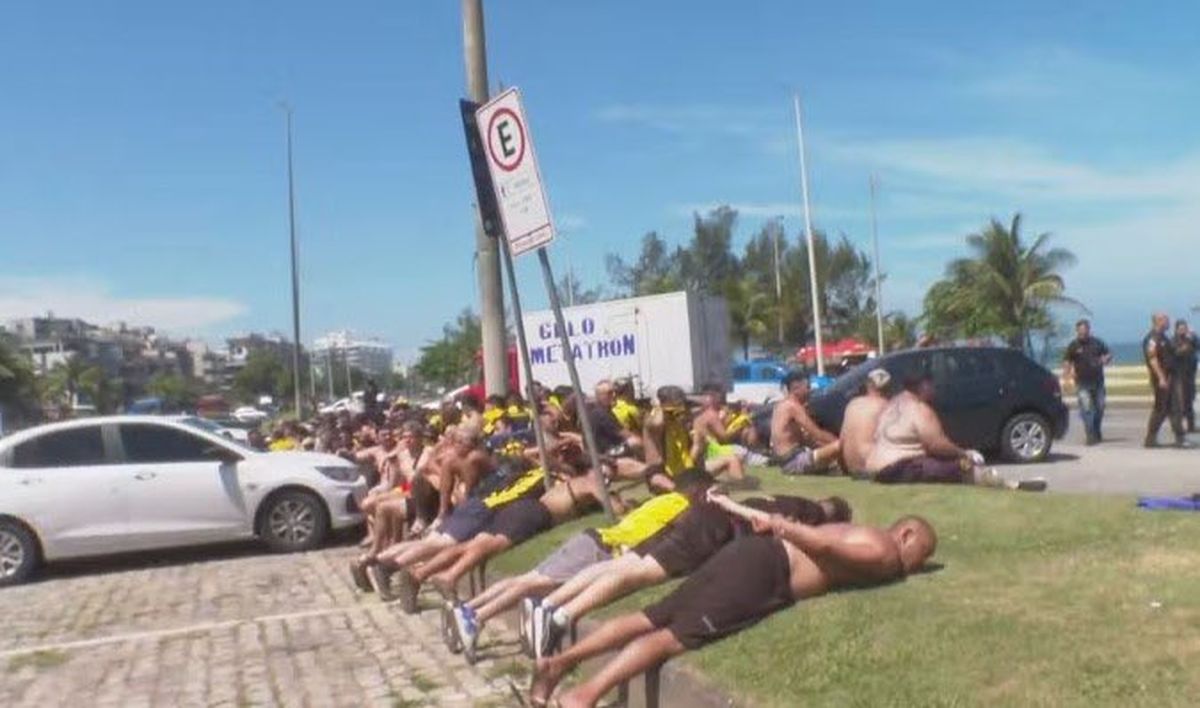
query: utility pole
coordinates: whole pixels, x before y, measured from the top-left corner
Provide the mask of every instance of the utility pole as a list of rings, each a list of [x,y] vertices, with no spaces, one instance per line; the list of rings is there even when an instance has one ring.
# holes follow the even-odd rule
[[[784,339],[784,318],[782,304],[782,293],[780,259],[780,241],[782,229],[782,220],[777,220],[772,225],[773,232],[774,266],[775,285],[777,300],[777,328],[778,344],[782,347]]]
[[[823,342],[821,326],[818,275],[817,271],[809,194],[805,147],[800,99],[798,93],[794,97],[794,105],[797,129],[803,203],[810,274],[810,285],[818,375],[824,376],[825,371],[823,356]]]
[[[482,337],[482,362],[487,395],[506,394],[508,385],[507,346],[499,248],[497,242],[485,233],[478,205],[475,209],[475,237]],[[468,99],[479,104],[486,103],[489,97],[486,61],[486,48],[482,0],[462,0],[463,36]]]
[[[289,225],[290,239],[293,328],[293,379],[295,414],[297,419],[302,418],[302,402],[300,364],[300,319],[298,257],[298,246],[295,222],[295,210],[292,135],[292,107],[285,102],[282,107],[286,118],[286,139]]]
[[[886,353],[885,349],[881,282],[880,269],[880,259],[877,229],[876,202],[877,178],[873,173],[869,178],[870,208],[871,228],[873,252],[877,329],[877,345],[878,355],[882,356]]]

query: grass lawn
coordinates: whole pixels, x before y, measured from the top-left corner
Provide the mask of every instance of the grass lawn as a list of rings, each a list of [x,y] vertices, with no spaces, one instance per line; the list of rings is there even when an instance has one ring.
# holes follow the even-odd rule
[[[857,521],[884,525],[903,513],[923,513],[941,533],[936,560],[944,567],[884,588],[837,593],[797,604],[750,629],[684,659],[743,702],[766,706],[827,705],[1195,705],[1200,695],[1200,513],[1138,511],[1128,498],[1013,493],[949,487],[890,488],[842,479],[784,478],[773,470],[757,470],[766,491],[817,496],[840,494],[853,504]],[[528,569],[565,537],[602,517],[596,516],[555,530],[498,559],[492,566],[503,573]],[[637,607],[670,587],[645,591],[610,610]]]

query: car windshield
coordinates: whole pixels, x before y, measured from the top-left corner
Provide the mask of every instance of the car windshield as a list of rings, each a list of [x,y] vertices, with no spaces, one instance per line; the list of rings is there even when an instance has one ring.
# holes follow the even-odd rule
[[[245,451],[254,452],[258,451],[244,443],[229,436],[223,427],[203,418],[191,416],[179,418],[179,421],[189,426],[221,437],[226,441]]]

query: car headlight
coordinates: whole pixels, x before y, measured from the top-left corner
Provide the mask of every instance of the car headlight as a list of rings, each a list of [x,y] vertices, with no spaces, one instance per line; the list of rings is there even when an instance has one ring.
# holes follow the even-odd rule
[[[341,482],[355,482],[361,474],[357,467],[347,466],[319,466],[315,469],[323,475],[333,480]]]

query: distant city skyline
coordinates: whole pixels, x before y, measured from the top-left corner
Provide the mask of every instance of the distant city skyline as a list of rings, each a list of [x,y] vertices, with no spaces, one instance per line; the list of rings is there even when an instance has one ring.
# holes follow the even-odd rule
[[[560,274],[569,265],[584,285],[607,285],[604,254],[635,255],[642,234],[655,229],[674,245],[689,238],[692,214],[725,203],[739,210],[737,250],[767,219],[779,216],[794,239],[801,221],[790,98],[799,89],[805,100],[815,226],[867,249],[867,175],[880,175],[879,219],[885,304],[913,315],[947,260],[965,253],[964,235],[1021,210],[1028,236],[1047,231],[1080,258],[1065,274],[1069,294],[1089,306],[1098,333],[1115,342],[1136,340],[1154,310],[1190,318],[1200,299],[1194,265],[1200,212],[1200,86],[1192,79],[1200,65],[1194,34],[1200,6],[1168,2],[1153,13],[1134,6],[1052,5],[1019,0],[1000,6],[927,2],[808,6],[779,0],[728,3],[580,3],[486,3],[492,83],[521,86],[556,222],[567,235],[551,251]],[[212,3],[183,7],[135,0],[111,6],[69,1],[10,7],[0,28],[0,61],[23,69],[5,83],[5,109],[0,115],[0,219],[6,255],[0,267],[0,320],[53,312],[97,322],[123,321],[217,341],[237,331],[291,331],[283,125],[277,106],[282,98],[294,106],[303,340],[339,328],[378,334],[408,361],[465,307],[478,307],[472,265],[472,188],[456,109],[464,84],[458,3],[370,4],[334,8],[317,2]],[[528,309],[546,306],[538,273],[522,261],[517,270]]]

